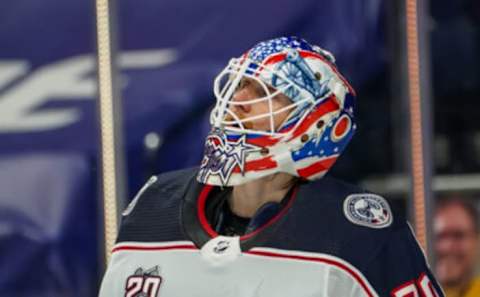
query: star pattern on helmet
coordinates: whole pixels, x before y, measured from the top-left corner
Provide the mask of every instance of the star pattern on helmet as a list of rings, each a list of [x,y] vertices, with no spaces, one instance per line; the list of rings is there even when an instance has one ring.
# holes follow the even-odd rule
[[[222,184],[222,185],[226,185],[230,178],[235,167],[238,166],[242,174],[244,174],[247,155],[251,152],[260,150],[260,148],[247,142],[247,138],[245,134],[235,139],[230,139],[221,131],[217,130],[211,132],[207,139],[205,153],[199,173],[199,177],[200,181],[204,182],[211,176],[217,176]]]
[[[256,45],[249,53],[249,57],[253,60],[258,62],[262,62],[269,56],[273,54],[282,52],[285,48],[299,48],[304,50],[308,50],[313,51],[312,47],[304,40],[293,36],[291,37],[282,37],[262,42]]]
[[[244,168],[246,161],[245,163],[247,153],[258,150],[258,147],[251,145],[246,142],[246,135],[242,135],[237,141],[233,142],[229,142],[226,147],[226,152],[227,154],[235,159],[237,165],[239,166],[242,173],[244,172]]]

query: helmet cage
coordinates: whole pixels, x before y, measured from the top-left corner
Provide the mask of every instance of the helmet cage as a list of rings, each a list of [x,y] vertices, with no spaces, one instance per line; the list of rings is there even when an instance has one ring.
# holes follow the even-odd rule
[[[210,122],[213,128],[222,128],[227,132],[231,132],[240,134],[250,133],[258,135],[280,136],[286,133],[282,129],[288,122],[288,127],[294,122],[293,117],[296,121],[303,115],[308,113],[307,111],[315,106],[315,103],[329,96],[330,92],[325,94],[322,98],[315,98],[311,93],[300,87],[282,73],[271,68],[271,66],[260,63],[244,57],[231,59],[223,71],[215,78],[214,85],[214,93],[217,99],[216,103],[210,115]],[[245,78],[250,79],[259,85],[265,95],[261,97],[246,100],[238,101],[232,99],[241,82]],[[241,118],[232,110],[233,106],[256,104],[262,102],[268,102],[268,111],[262,114]],[[277,95],[286,93],[284,92],[289,89],[302,94],[301,100],[293,101],[289,105],[273,111],[273,101]],[[245,127],[245,123],[265,118],[269,119],[269,129],[265,131],[256,130]],[[274,116],[288,110],[292,110],[284,122],[280,124],[279,129],[275,129]],[[282,86],[272,91],[273,87],[265,82],[271,80],[272,77],[282,81]]]
[[[211,185],[224,186],[233,186],[277,173],[282,172],[305,179],[311,180],[319,178],[325,174],[345,148],[356,129],[353,112],[355,92],[335,67],[333,55],[296,37],[283,37],[260,43],[240,57],[231,59],[225,68],[215,77],[213,89],[216,99],[216,103],[210,114],[210,123],[212,128],[205,142],[205,151],[197,178],[199,182]],[[244,95],[238,93],[245,78],[254,86]],[[243,105],[261,104],[252,112],[237,107]],[[289,98],[290,102],[280,105],[273,100],[282,100],[280,93]],[[278,114],[289,112],[279,123]],[[255,121],[261,121],[260,125],[248,125]]]

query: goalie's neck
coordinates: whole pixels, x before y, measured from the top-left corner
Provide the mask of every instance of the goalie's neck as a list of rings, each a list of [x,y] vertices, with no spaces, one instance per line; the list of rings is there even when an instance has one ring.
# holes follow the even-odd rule
[[[235,215],[246,218],[251,218],[261,206],[268,202],[280,202],[296,182],[296,177],[285,173],[277,173],[273,175],[268,176],[240,185],[234,187],[230,198],[229,199],[229,203],[231,210]]]

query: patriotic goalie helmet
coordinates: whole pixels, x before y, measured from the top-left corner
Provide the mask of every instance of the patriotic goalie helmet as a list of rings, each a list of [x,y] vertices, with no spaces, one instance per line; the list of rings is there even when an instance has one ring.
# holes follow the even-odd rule
[[[197,178],[199,182],[211,185],[224,186],[232,186],[241,184],[280,172],[284,172],[303,179],[311,180],[321,178],[335,162],[351,138],[355,129],[353,112],[355,92],[338,71],[332,54],[297,37],[282,37],[259,43],[240,57],[232,59],[214,80],[214,93],[216,97],[216,103],[210,115],[211,130],[206,139],[204,155]]]

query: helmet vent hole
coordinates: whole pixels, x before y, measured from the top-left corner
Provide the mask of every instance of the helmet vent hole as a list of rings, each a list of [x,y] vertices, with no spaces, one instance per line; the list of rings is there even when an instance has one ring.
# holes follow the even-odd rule
[[[322,77],[321,73],[320,72],[316,72],[314,73],[315,79],[320,81]]]
[[[262,155],[266,155],[269,154],[269,149],[265,147],[263,147],[260,151],[260,152]]]
[[[304,143],[308,141],[309,139],[309,138],[308,134],[303,134],[301,137],[301,141]]]
[[[317,128],[320,129],[324,126],[325,122],[322,120],[321,120],[317,122]]]

